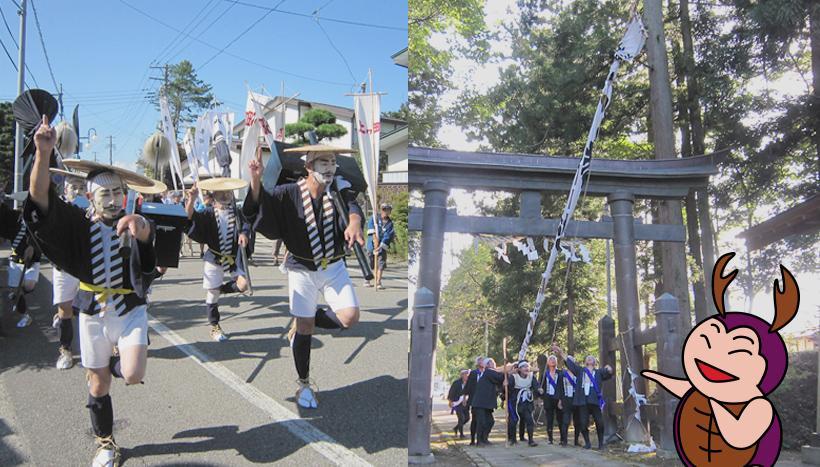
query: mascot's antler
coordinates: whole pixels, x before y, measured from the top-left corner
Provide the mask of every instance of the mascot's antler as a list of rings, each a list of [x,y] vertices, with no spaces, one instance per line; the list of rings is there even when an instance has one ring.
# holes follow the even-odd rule
[[[784,327],[794,318],[798,310],[800,298],[799,289],[794,277],[788,269],[782,265],[780,265],[781,274],[783,279],[783,288],[781,292],[777,279],[775,279],[774,284],[773,296],[775,308],[774,319],[769,332],[775,332]]]
[[[724,303],[724,294],[729,284],[734,280],[738,273],[737,268],[725,276],[724,277],[723,272],[728,262],[735,256],[735,252],[730,252],[721,256],[717,261],[713,269],[712,286],[712,294],[715,305],[719,314],[723,315],[725,314]]]

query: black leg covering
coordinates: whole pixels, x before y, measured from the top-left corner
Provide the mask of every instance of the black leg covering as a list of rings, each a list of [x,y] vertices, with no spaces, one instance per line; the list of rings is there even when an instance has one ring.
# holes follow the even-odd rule
[[[341,324],[335,316],[335,314],[330,310],[323,307],[317,307],[315,318],[315,326],[319,328],[326,329],[338,329],[343,328]]]
[[[18,298],[16,310],[21,315],[26,313],[27,311],[27,305],[25,297],[26,293],[22,293]]]
[[[218,303],[212,304],[206,304],[209,323],[212,325],[218,324],[220,319],[220,314],[218,308]]]
[[[123,378],[121,370],[120,360],[120,356],[111,356],[109,363],[109,369],[112,375],[117,378]]]
[[[113,412],[112,403],[110,395],[106,395],[101,397],[96,397],[89,395],[87,408],[90,409],[91,422],[95,435],[100,437],[111,436],[113,432]]]
[[[221,293],[225,294],[232,293],[238,293],[239,289],[235,280],[233,281],[227,282],[222,284],[219,289]]]
[[[60,348],[70,349],[72,344],[73,338],[73,322],[71,317],[66,319],[62,319],[60,323],[59,334]]]
[[[311,345],[312,336],[300,334],[297,332],[294,336],[292,346],[295,364],[298,375],[300,379],[307,379],[309,376]]]

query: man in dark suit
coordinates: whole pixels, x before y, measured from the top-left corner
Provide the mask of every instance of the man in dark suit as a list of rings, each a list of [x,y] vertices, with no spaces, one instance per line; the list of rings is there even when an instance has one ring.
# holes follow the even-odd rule
[[[474,380],[469,379],[465,388],[465,393],[472,394],[470,398],[470,403],[473,410],[473,416],[477,418],[476,425],[476,445],[485,445],[489,444],[488,437],[494,423],[493,412],[497,407],[498,403],[498,386],[502,384],[504,380],[504,375],[495,369],[495,363],[493,359],[488,358],[484,360],[485,368],[481,371],[477,372]]]
[[[478,374],[484,370],[484,356],[478,356],[475,361],[475,368],[470,371],[467,381],[462,391],[462,395],[466,396],[466,409],[472,414],[470,428],[471,440],[470,445],[475,445],[477,432],[477,409],[472,408],[471,404]]]
[[[585,450],[591,447],[589,436],[589,416],[594,417],[598,439],[598,450],[603,449],[604,423],[602,413],[604,402],[602,390],[602,382],[612,377],[613,371],[609,364],[602,368],[596,368],[597,362],[594,356],[586,356],[583,367],[579,365],[571,355],[564,357],[560,348],[554,344],[552,349],[559,358],[564,358],[567,368],[576,375],[576,382],[573,400],[573,405],[579,409],[580,429],[585,441]]]
[[[460,377],[453,382],[449,390],[448,397],[448,404],[453,412],[457,415],[457,424],[454,428],[454,435],[462,439],[464,438],[463,427],[470,419],[469,411],[466,404],[466,396],[462,395],[464,387],[470,374],[470,370],[465,369],[460,371]]]

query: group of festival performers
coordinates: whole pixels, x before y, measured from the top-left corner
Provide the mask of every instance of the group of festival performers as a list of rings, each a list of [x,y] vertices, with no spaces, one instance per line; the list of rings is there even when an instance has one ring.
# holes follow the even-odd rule
[[[458,422],[454,429],[454,435],[464,439],[464,425],[470,421],[470,445],[487,445],[494,422],[493,412],[498,406],[498,400],[507,394],[504,404],[508,412],[507,441],[514,445],[519,440],[528,442],[529,446],[538,446],[534,439],[535,422],[534,417],[535,399],[540,398],[543,402],[548,442],[553,445],[553,429],[557,420],[561,446],[568,446],[568,426],[573,420],[575,444],[580,446],[579,435],[583,436],[585,449],[591,448],[589,433],[589,416],[594,419],[598,440],[598,449],[603,449],[604,433],[602,382],[612,377],[614,370],[608,365],[598,369],[596,357],[587,356],[582,364],[569,354],[565,358],[561,348],[553,343],[552,352],[546,359],[546,369],[540,371],[525,360],[507,364],[506,371],[500,371],[492,358],[477,357],[474,370],[461,370],[460,378],[453,382],[449,390],[448,399],[451,410],[457,415]],[[562,359],[565,367],[559,370],[559,363]]]
[[[54,302],[59,309],[53,321],[60,334],[59,368],[71,368],[72,319],[77,314],[82,365],[86,368],[89,394],[87,404],[98,446],[93,466],[117,466],[121,455],[113,437],[113,408],[109,391],[113,377],[122,378],[126,385],[141,384],[146,372],[148,337],[148,296],[153,281],[165,271],[157,265],[158,251],[162,251],[155,223],[146,212],[124,201],[127,192],[141,192],[145,198],[165,190],[161,183],[121,168],[78,159],[62,161],[68,171],[48,167],[57,137],[46,116],[33,137],[36,148],[27,197],[18,193],[23,209],[0,208],[0,235],[12,241],[13,251],[9,271],[14,307],[20,316],[17,327],[25,327],[32,322],[24,296],[33,290],[39,273],[39,255],[47,256],[54,268]],[[316,409],[318,405],[315,386],[309,378],[311,345],[314,328],[347,329],[359,320],[359,303],[343,260],[346,249],[355,243],[363,244],[362,212],[344,181],[336,176],[336,155],[350,150],[317,145],[291,149],[304,154],[306,178],[276,186],[270,193],[262,188],[263,167],[260,154],[248,164],[251,179],[249,192],[240,210],[235,203],[232,191],[248,184],[238,179],[214,178],[191,188],[185,208],[187,233],[194,240],[209,245],[204,258],[203,286],[206,291],[205,305],[212,339],[219,341],[228,338],[219,325],[218,297],[223,293],[246,291],[249,283],[241,249],[247,244],[250,229],[284,242],[289,252],[286,262],[290,311],[295,320],[288,335],[298,376],[296,399],[300,407]],[[199,191],[207,188],[213,201],[209,206],[194,207]],[[64,179],[60,196],[52,176]],[[76,198],[87,198],[85,209],[72,202]],[[316,307],[321,293],[329,307]],[[334,192],[328,189],[333,182],[338,189]],[[330,196],[340,196],[335,204]]]

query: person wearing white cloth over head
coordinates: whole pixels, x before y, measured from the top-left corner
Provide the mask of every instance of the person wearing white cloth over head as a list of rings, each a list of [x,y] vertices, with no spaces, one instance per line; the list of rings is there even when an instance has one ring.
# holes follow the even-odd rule
[[[73,320],[74,314],[73,301],[79,290],[79,280],[75,277],[57,267],[53,267],[52,289],[53,293],[53,305],[57,306],[57,311],[53,318],[53,327],[58,330],[60,344],[58,350],[59,355],[56,364],[57,369],[69,369],[74,365],[71,347],[73,342]],[[86,189],[86,174],[53,168],[49,171],[55,176],[61,176],[63,180],[63,194],[62,199],[68,203],[78,203],[87,204],[85,197]]]
[[[318,408],[316,391],[309,379],[311,344],[314,327],[329,329],[347,329],[359,321],[359,304],[350,277],[343,261],[345,245],[365,244],[361,228],[362,212],[352,191],[341,189],[347,182],[336,176],[336,183],[349,210],[348,227],[342,230],[340,215],[329,196],[329,189],[334,180],[337,154],[351,152],[350,150],[321,145],[312,145],[284,151],[305,153],[305,166],[308,176],[295,182],[276,186],[271,195],[261,187],[263,169],[260,152],[249,164],[251,188],[243,205],[243,212],[248,220],[253,219],[253,229],[271,239],[282,238],[289,253],[285,263],[288,277],[290,312],[296,319],[288,335],[298,376],[297,403],[304,408]],[[317,308],[317,301],[321,293],[331,309]]]
[[[24,207],[24,218],[37,242],[55,266],[80,280],[80,290],[72,302],[80,312],[80,339],[82,364],[87,370],[89,396],[87,406],[90,411],[93,430],[98,446],[93,462],[94,466],[113,467],[119,465],[120,453],[113,437],[113,407],[109,393],[112,376],[122,377],[127,385],[140,384],[146,371],[148,335],[146,292],[154,276],[156,261],[154,225],[140,215],[123,213],[124,185],[138,192],[142,188],[155,188],[155,181],[126,170],[85,160],[63,161],[67,168],[87,172],[87,194],[92,204],[87,211],[67,203],[57,196],[51,184],[48,165],[56,140],[55,130],[50,126],[47,117],[43,116],[42,124],[34,136],[36,151],[31,176],[29,196]],[[115,344],[119,349],[120,357],[112,358]]]
[[[189,192],[185,207],[190,224],[187,234],[189,238],[202,244],[207,244],[208,248],[204,255],[203,287],[206,291],[206,306],[212,340],[219,342],[227,339],[220,325],[220,314],[218,308],[218,300],[221,293],[241,293],[248,290],[247,271],[248,265],[244,264],[239,249],[248,247],[249,226],[235,205],[233,191],[248,186],[244,180],[229,178],[211,178],[194,185]],[[207,206],[199,213],[193,208],[200,188],[210,193],[214,201],[213,206]],[[229,280],[223,283],[225,275]]]

